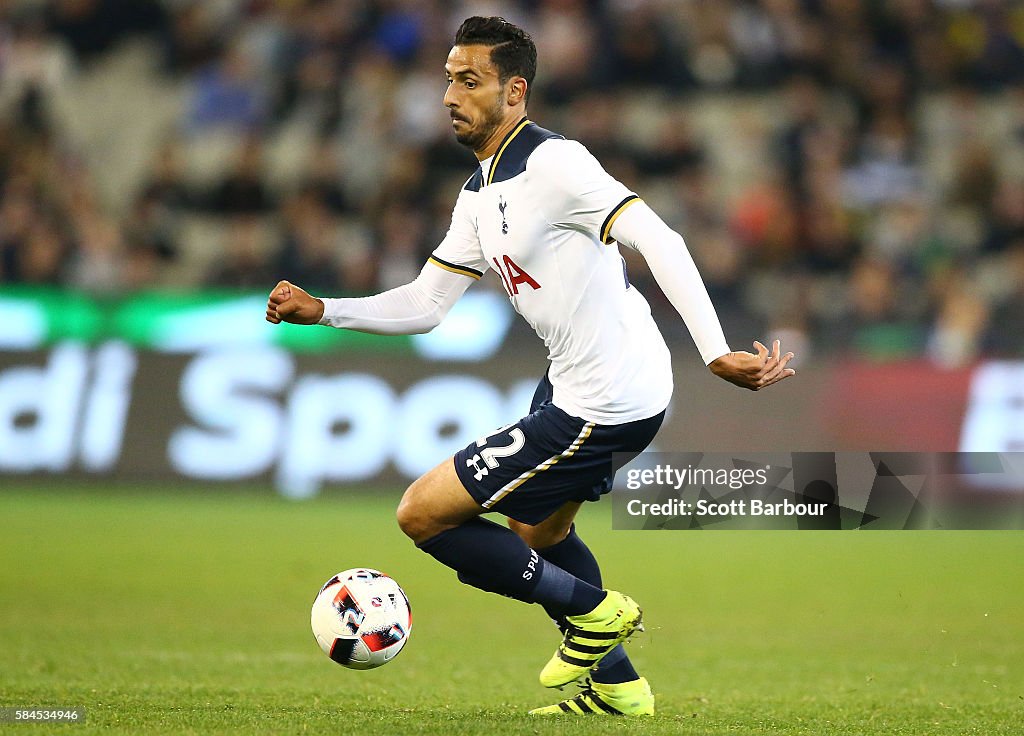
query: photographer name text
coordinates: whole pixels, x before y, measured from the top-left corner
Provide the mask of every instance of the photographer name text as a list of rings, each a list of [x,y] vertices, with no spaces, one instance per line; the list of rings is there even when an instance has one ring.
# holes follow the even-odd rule
[[[700,499],[693,503],[675,499],[657,503],[649,503],[633,498],[626,505],[627,513],[632,516],[695,516],[699,517],[786,516],[804,517],[809,516],[823,516],[830,504],[826,503],[794,503],[788,500],[777,502],[770,502],[758,499],[735,499],[728,501],[711,501]]]

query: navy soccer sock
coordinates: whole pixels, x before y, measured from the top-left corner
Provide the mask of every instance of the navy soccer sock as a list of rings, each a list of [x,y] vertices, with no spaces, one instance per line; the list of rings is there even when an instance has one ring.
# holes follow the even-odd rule
[[[587,546],[577,534],[573,523],[566,538],[562,542],[536,551],[545,561],[553,564],[598,588],[602,587],[602,580],[598,562]],[[613,684],[636,680],[639,676],[628,658],[623,646],[619,645],[602,660],[597,669],[592,672],[591,677],[596,683]],[[549,615],[560,625],[564,624],[564,618],[545,606]]]
[[[604,591],[566,572],[556,565],[545,561],[511,530],[487,520],[477,517],[457,527],[445,531],[421,543],[418,547],[457,572],[460,581],[486,591],[497,593],[529,603],[538,603],[561,616],[582,614],[592,610],[606,597]]]

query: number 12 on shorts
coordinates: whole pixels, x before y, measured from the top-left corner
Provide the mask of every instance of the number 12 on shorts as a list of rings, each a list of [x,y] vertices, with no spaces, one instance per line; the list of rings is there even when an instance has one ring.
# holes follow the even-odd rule
[[[509,437],[513,440],[510,444],[503,446],[484,447],[491,436],[501,433],[513,425],[509,424],[477,440],[477,446],[484,448],[471,458],[466,460],[467,467],[473,467],[475,471],[474,476],[475,480],[479,481],[488,474],[490,470],[498,468],[500,464],[498,458],[510,456],[516,453],[525,446],[525,436],[521,428],[516,427],[509,431]],[[482,459],[484,466],[479,465]]]

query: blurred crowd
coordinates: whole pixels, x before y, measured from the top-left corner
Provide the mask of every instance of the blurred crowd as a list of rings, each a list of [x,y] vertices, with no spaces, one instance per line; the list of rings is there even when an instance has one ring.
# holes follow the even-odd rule
[[[531,119],[586,144],[606,166],[683,234],[704,276],[731,340],[780,336],[803,355],[852,353],[884,360],[924,356],[944,366],[959,366],[982,356],[1024,356],[1024,5],[994,0],[504,0],[11,0],[0,4],[0,284],[57,284],[104,295],[139,288],[214,286],[263,291],[283,277],[323,294],[360,294],[411,280],[447,228],[454,199],[476,160],[453,141],[442,105],[444,59],[459,21],[471,14],[502,14],[532,32],[540,51],[540,71],[531,101]],[[133,154],[147,161],[128,187],[101,187],[113,170],[85,151],[63,106],[90,72],[134,44],[148,50],[138,76],[180,90],[180,102],[159,141]],[[667,321],[671,311],[640,260],[630,258],[631,277]],[[118,122],[125,132],[151,112],[141,108]],[[210,140],[227,153],[221,165],[209,165]]]

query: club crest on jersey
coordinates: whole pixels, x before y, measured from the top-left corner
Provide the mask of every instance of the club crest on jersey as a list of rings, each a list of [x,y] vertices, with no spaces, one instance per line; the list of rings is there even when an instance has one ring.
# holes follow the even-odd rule
[[[503,235],[507,235],[509,230],[508,224],[505,216],[505,212],[508,203],[505,201],[501,195],[499,195],[498,202],[498,208],[502,216],[502,231]]]

